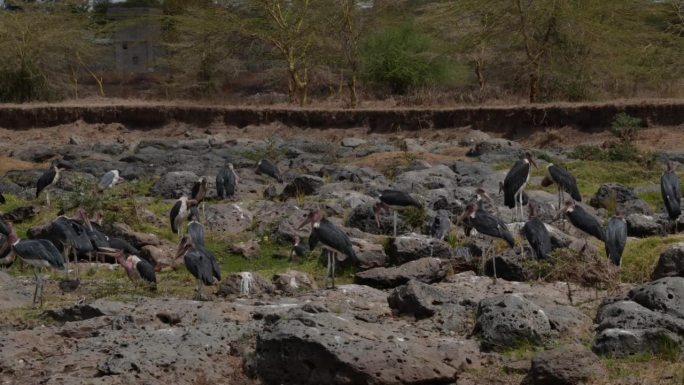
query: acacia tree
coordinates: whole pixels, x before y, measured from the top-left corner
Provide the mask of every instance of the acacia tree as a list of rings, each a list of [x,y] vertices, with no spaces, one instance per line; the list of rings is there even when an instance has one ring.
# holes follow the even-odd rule
[[[63,5],[41,5],[23,4],[24,10],[20,12],[0,12],[0,100],[21,102],[59,98],[70,85],[74,85],[74,95],[78,97],[78,73],[84,71],[93,76],[101,86],[101,81],[89,67],[98,57],[98,48],[93,42],[93,33],[89,29],[89,19],[73,7],[75,2],[68,2]],[[100,93],[104,92],[100,85]]]
[[[242,32],[256,38],[272,47],[285,64],[288,84],[288,94],[291,103],[298,103],[301,107],[308,103],[309,72],[310,68],[309,54],[312,44],[314,30],[310,4],[311,0],[255,0],[241,10],[247,12],[247,17],[243,18]]]
[[[363,28],[363,21],[359,4],[357,0],[335,0],[336,9],[338,16],[336,27],[339,33],[339,38],[342,56],[343,56],[347,67],[347,85],[349,92],[349,101],[350,107],[354,108],[358,106],[357,82],[361,66],[361,59],[359,53],[359,48],[360,40]]]

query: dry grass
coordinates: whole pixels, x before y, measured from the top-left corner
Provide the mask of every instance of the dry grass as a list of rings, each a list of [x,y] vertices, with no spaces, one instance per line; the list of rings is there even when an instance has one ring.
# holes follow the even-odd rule
[[[28,162],[24,161],[10,157],[0,156],[0,175],[3,175],[7,172],[11,170],[25,170],[41,168],[45,167],[47,165],[38,163]]]

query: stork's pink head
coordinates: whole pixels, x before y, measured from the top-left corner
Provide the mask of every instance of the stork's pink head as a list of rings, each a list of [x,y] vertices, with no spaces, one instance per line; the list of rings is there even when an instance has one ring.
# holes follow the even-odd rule
[[[305,214],[305,219],[298,227],[298,229],[300,229],[305,226],[305,225],[310,223],[313,227],[314,224],[320,221],[323,217],[322,213],[320,209],[312,209],[306,216]]]

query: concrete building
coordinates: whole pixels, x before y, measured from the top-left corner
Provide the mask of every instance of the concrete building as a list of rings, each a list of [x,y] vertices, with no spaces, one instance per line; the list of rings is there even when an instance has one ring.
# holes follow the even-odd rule
[[[114,33],[113,40],[115,55],[115,70],[121,74],[139,74],[157,72],[160,68],[160,60],[163,55],[163,49],[161,45],[161,19],[163,15],[162,10],[157,8],[146,8],[111,6],[106,15],[117,23],[117,28]]]

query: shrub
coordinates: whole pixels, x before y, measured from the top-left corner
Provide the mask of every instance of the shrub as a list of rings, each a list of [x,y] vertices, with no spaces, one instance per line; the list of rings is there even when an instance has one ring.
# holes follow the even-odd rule
[[[624,143],[629,143],[633,142],[637,138],[641,124],[641,119],[631,116],[625,113],[618,113],[614,118],[611,124],[612,132],[617,138]]]
[[[409,88],[427,84],[432,84],[442,81],[447,80],[448,76],[447,66],[432,52],[433,42],[429,36],[418,31],[411,26],[406,25],[401,27],[388,29],[372,35],[367,39],[362,49],[362,58],[366,77],[372,82],[386,86],[394,93],[404,94]]]

